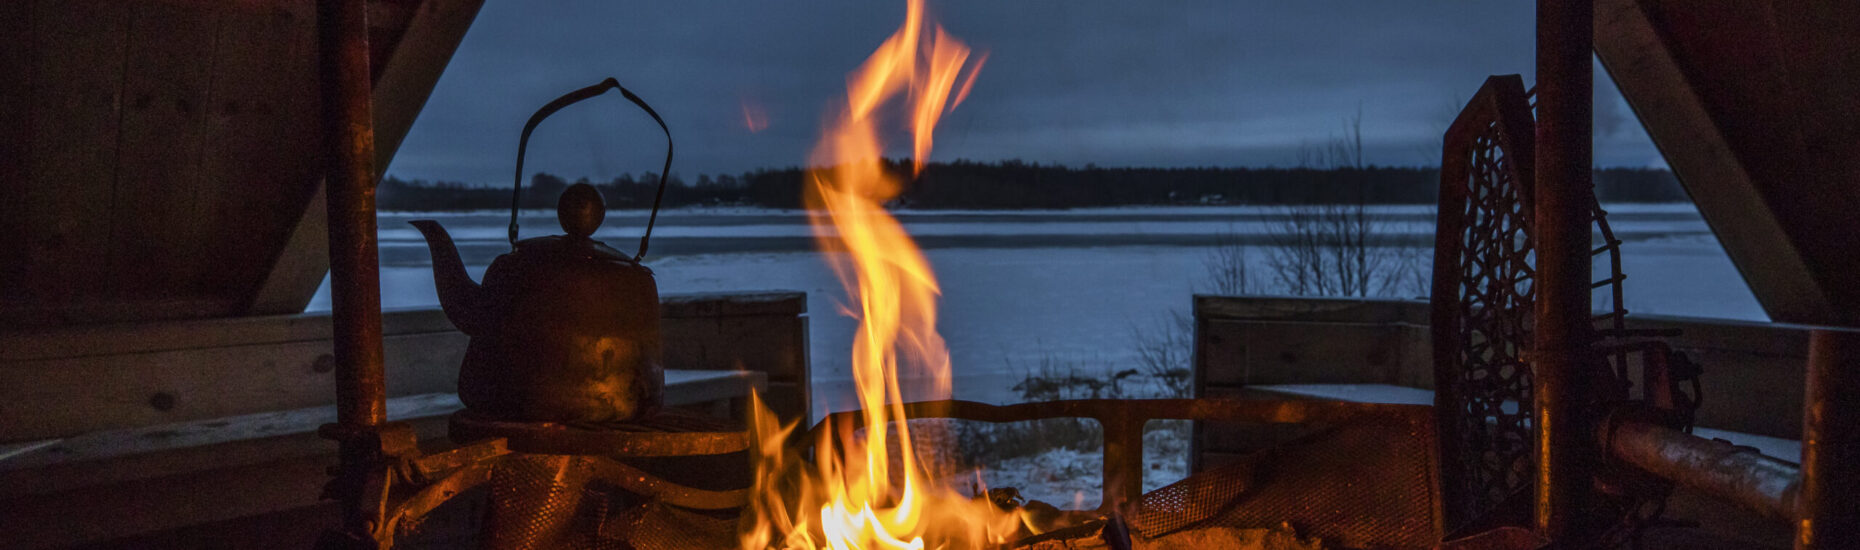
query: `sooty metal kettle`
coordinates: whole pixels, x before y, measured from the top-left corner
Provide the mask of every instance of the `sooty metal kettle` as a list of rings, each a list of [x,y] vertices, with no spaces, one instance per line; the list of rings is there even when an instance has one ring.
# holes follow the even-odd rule
[[[472,282],[448,233],[433,219],[409,222],[421,231],[429,246],[437,291],[446,316],[471,339],[459,375],[459,398],[468,409],[500,420],[598,425],[629,420],[655,411],[663,402],[659,297],[652,271],[641,264],[664,191],[672,157],[671,136],[662,118],[640,98],[611,79],[565,95],[540,108],[528,121],[520,137],[509,234],[513,250],[497,257],[486,270],[482,285]],[[591,237],[605,218],[605,204],[597,188],[582,182],[566,188],[557,203],[557,216],[565,234],[518,240],[517,214],[525,154],[530,134],[542,120],[570,104],[602,94],[614,89],[650,115],[667,135],[668,149],[652,213],[636,254],[628,256]]]

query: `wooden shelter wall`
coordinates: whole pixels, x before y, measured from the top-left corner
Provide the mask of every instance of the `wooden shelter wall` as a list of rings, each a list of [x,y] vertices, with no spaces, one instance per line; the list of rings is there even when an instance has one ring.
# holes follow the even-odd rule
[[[1198,395],[1259,396],[1258,386],[1320,384],[1374,384],[1432,390],[1434,378],[1427,302],[1407,300],[1197,296],[1195,303],[1196,325],[1195,381]],[[1703,405],[1698,412],[1698,426],[1787,439],[1800,438],[1808,326],[1652,315],[1629,315],[1629,329],[1680,330],[1679,336],[1661,339],[1702,366]]]
[[[320,202],[320,108],[316,0],[241,2],[194,0],[25,0],[0,3],[0,72],[12,80],[0,92],[0,262],[0,326],[41,326],[217,317],[302,310],[326,268],[322,257]],[[476,0],[375,0],[370,7],[376,81],[389,83],[376,93],[382,169],[391,157],[481,3]]]
[[[329,314],[282,316],[70,328],[23,332],[0,331],[0,443],[75,436],[85,433],[332,404],[335,395]],[[783,293],[670,295],[663,298],[662,315],[666,366],[673,369],[754,371],[768,374],[770,407],[785,418],[804,419],[810,413],[805,294]],[[458,332],[437,308],[390,311],[383,317],[389,397],[455,391],[457,372],[469,338]]]
[[[1773,320],[1785,322],[1852,325],[1860,322],[1860,255],[1851,253],[1851,235],[1860,234],[1860,107],[1860,26],[1860,4],[1831,1],[1752,1],[1598,0],[1595,50]]]

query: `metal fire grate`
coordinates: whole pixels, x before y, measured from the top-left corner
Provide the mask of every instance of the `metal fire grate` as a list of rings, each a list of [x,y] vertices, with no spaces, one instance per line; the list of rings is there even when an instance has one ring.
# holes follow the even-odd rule
[[[734,547],[735,511],[707,512],[679,507],[655,498],[643,497],[600,480],[602,457],[561,455],[511,454],[495,461],[487,487],[470,496],[461,496],[451,509],[438,509],[424,521],[400,524],[395,547],[413,549],[463,548],[603,550],[642,550]],[[443,525],[431,528],[436,518]]]
[[[1455,529],[1474,523],[1530,489],[1534,435],[1531,426],[1532,378],[1525,356],[1531,345],[1532,306],[1535,302],[1535,265],[1530,235],[1534,130],[1521,77],[1509,75],[1490,77],[1446,134],[1435,258],[1432,318],[1439,433],[1446,434],[1440,448],[1449,529]]]
[[[1276,528],[1288,523],[1303,536],[1315,536],[1336,547],[1369,548],[1435,548],[1443,538],[1432,408],[1419,406],[1298,400],[1159,399],[1155,400],[1072,400],[998,406],[962,401],[921,402],[903,405],[907,418],[948,418],[999,423],[1054,418],[1092,418],[1104,428],[1104,494],[1100,511],[1125,515],[1146,538],[1202,527]],[[1141,496],[1142,426],[1153,419],[1179,419],[1260,425],[1293,425],[1316,428],[1315,432],[1267,448]],[[836,412],[814,428],[860,425],[861,416]]]
[[[1432,329],[1439,433],[1447,434],[1441,446],[1443,488],[1450,530],[1516,521],[1533,496],[1537,437],[1533,420],[1533,380],[1527,352],[1532,349],[1537,277],[1533,244],[1534,138],[1531,97],[1516,74],[1490,77],[1445,135],[1432,299]],[[1581,377],[1594,393],[1584,405],[1601,418],[1636,417],[1688,431],[1698,404],[1697,366],[1657,339],[1677,332],[1628,329],[1625,315],[1621,245],[1600,206],[1591,195],[1591,220],[1603,243],[1591,250],[1591,263],[1604,269],[1589,289],[1607,293],[1607,306],[1591,318],[1595,326]],[[1616,465],[1597,472],[1596,484],[1606,496],[1594,512],[1621,518],[1598,539],[1605,547],[1630,542],[1661,513],[1671,484]]]
[[[527,550],[559,547],[574,538],[571,534],[589,534],[589,530],[576,523],[586,523],[583,505],[591,476],[590,456],[518,454],[499,461],[491,477],[489,511],[483,531],[485,547],[512,550]]]

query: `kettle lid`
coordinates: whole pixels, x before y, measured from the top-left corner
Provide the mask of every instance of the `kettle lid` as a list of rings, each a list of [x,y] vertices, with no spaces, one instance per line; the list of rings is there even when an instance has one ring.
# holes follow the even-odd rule
[[[587,183],[576,183],[566,188],[558,200],[557,209],[558,222],[566,234],[525,239],[517,242],[517,251],[527,253],[554,254],[571,254],[594,259],[637,263],[635,258],[619,251],[592,237],[604,220],[606,211],[603,197],[595,187]]]

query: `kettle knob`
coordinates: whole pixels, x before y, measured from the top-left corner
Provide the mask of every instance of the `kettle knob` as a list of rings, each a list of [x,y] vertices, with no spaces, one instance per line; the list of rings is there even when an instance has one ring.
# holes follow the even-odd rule
[[[559,198],[557,208],[558,220],[563,230],[570,236],[581,238],[589,238],[604,221],[605,211],[604,199],[595,187],[586,183],[577,183],[568,187]]]

